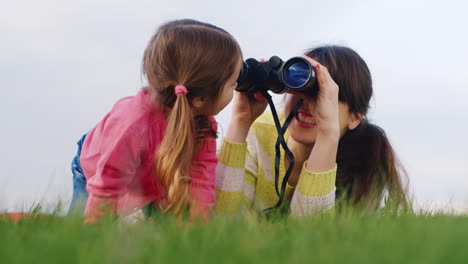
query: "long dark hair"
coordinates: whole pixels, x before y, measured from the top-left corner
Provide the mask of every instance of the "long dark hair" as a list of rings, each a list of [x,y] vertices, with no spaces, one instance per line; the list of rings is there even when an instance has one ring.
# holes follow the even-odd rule
[[[342,197],[344,201],[354,204],[360,204],[368,208],[377,208],[386,192],[388,200],[398,205],[408,207],[407,186],[407,174],[397,157],[383,129],[376,125],[370,123],[366,117],[373,92],[372,79],[369,69],[364,60],[353,50],[346,47],[333,45],[320,47],[309,50],[306,55],[316,60],[327,68],[332,78],[339,85],[339,101],[347,103],[350,113],[363,114],[364,118],[356,128],[345,133],[340,140],[338,148],[337,160],[338,172],[337,170],[336,191],[337,197]]]
[[[176,215],[180,215],[189,204],[190,171],[194,169],[192,159],[207,136],[216,137],[213,125],[206,116],[194,116],[191,107],[191,100],[196,96],[202,96],[214,103],[219,96],[226,82],[233,74],[242,57],[241,50],[236,40],[226,31],[213,25],[190,19],[182,19],[169,22],[161,26],[148,44],[144,54],[142,69],[148,81],[150,95],[160,106],[167,116],[167,127],[163,140],[154,155],[154,173],[166,191],[168,205],[164,209],[169,210]],[[173,88],[178,85],[184,85],[188,91],[188,95],[180,94],[175,96]]]

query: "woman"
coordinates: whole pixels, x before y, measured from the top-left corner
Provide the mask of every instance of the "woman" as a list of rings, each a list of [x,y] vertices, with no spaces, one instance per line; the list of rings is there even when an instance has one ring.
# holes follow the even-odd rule
[[[373,91],[370,72],[364,60],[352,49],[340,46],[323,46],[308,51],[304,57],[313,65],[316,72],[319,90],[317,96],[300,93],[290,93],[285,95],[284,116],[288,116],[301,97],[304,101],[288,128],[285,138],[288,146],[293,153],[296,161],[286,189],[286,196],[291,199],[290,207],[292,216],[313,215],[333,208],[336,195],[353,204],[361,204],[368,208],[375,208],[379,206],[385,193],[388,193],[388,199],[400,205],[406,206],[408,202],[403,180],[406,176],[383,130],[367,120],[366,116]],[[274,206],[279,199],[275,191],[274,174],[274,161],[276,130],[270,113],[262,114],[266,106],[266,101],[257,93],[252,100],[244,93],[237,93],[235,99],[232,119],[218,155],[220,160],[217,169],[217,212],[225,214],[235,214],[243,208],[262,210]],[[282,152],[280,166],[280,178],[289,164],[289,159]]]

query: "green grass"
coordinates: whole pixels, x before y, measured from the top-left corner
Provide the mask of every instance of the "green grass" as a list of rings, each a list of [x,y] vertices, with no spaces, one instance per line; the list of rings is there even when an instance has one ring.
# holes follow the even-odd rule
[[[33,218],[14,223],[4,219],[0,221],[0,263],[101,263],[237,263],[432,263],[466,263],[468,256],[468,216],[430,215],[418,215],[407,213],[398,216],[382,213],[363,214],[349,212],[300,221],[282,220],[275,222],[255,219],[232,220],[218,217],[207,224],[193,224],[188,227],[182,227],[178,221],[165,217],[160,218],[154,223],[141,223],[130,226],[109,218],[96,225],[83,225],[80,218],[54,216],[46,219]]]

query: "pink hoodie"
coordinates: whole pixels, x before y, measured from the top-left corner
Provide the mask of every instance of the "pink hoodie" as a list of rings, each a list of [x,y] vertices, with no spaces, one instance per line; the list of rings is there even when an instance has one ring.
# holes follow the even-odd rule
[[[85,211],[85,216],[94,218],[98,217],[107,209],[111,209],[119,215],[128,215],[140,209],[153,200],[157,204],[164,200],[163,189],[153,171],[153,164],[154,154],[163,139],[166,127],[166,119],[159,107],[151,101],[147,92],[143,88],[136,96],[126,97],[118,101],[110,112],[89,132],[84,141],[80,158],[81,165],[87,180],[87,189],[89,196]],[[196,200],[194,211],[206,216],[215,201],[215,169],[218,161],[216,154],[216,142],[213,138],[206,141],[195,156],[193,162],[199,165],[191,173],[190,196],[192,201]],[[216,130],[215,118],[210,117]]]

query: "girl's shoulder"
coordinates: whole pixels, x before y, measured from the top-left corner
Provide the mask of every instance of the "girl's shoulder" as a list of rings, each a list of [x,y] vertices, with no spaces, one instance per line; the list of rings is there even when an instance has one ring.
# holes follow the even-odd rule
[[[152,102],[152,101],[146,89],[140,89],[136,95],[124,97],[118,100],[114,105],[111,112],[121,111],[129,115],[139,115],[153,113],[160,113],[162,114],[156,102]]]
[[[146,90],[142,89],[135,95],[122,98],[115,103],[107,118],[104,121],[106,126],[114,126],[126,130],[131,130],[137,134],[145,132],[152,126],[159,122],[163,127],[166,122],[165,116],[155,102],[153,104]]]

